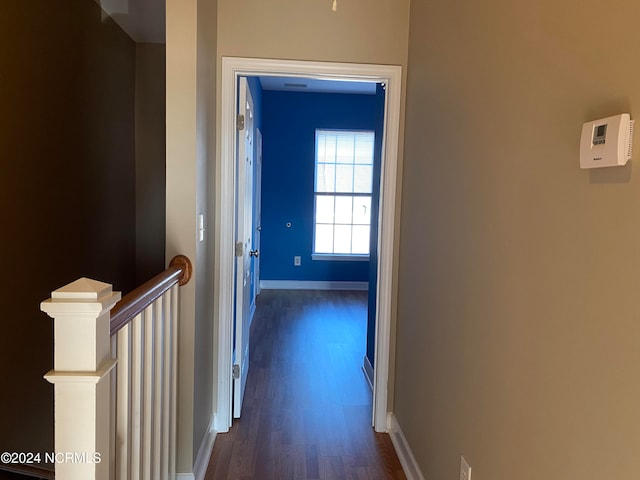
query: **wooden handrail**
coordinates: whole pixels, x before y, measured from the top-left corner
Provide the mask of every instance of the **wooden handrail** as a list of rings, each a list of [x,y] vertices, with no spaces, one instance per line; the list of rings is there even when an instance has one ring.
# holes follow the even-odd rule
[[[110,332],[112,336],[116,333],[164,293],[176,284],[182,286],[188,283],[191,277],[192,271],[192,265],[188,257],[183,255],[178,255],[172,259],[168,268],[163,272],[157,275],[132,291],[123,297],[114,307],[111,312]]]

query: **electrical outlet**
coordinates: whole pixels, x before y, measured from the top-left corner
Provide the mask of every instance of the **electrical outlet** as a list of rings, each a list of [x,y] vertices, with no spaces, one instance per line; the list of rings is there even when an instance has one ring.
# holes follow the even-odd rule
[[[294,256],[294,266],[301,266],[301,256]]]
[[[471,480],[471,468],[464,457],[462,456],[461,455],[460,474],[460,480]]]

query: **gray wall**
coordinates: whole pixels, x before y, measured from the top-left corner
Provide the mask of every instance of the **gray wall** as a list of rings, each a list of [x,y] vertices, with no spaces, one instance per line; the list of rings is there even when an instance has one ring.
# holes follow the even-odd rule
[[[411,7],[399,293],[395,412],[426,478],[433,480],[458,478],[461,454],[471,462],[474,480],[636,479],[640,464],[639,367],[640,309],[637,290],[640,285],[640,176],[638,171],[639,150],[629,166],[588,172],[579,168],[579,141],[582,122],[622,112],[640,115],[640,64],[635,55],[640,44],[637,26],[640,2],[620,0],[605,5],[594,0],[540,0],[533,2],[497,0],[452,1],[415,0]]]
[[[53,444],[53,389],[42,377],[52,366],[52,320],[39,310],[39,302],[50,296],[50,291],[83,276],[114,283],[115,289],[127,292],[135,285],[135,192],[134,104],[135,44],[111,20],[103,20],[99,6],[93,1],[6,0],[0,4],[0,200],[0,248],[5,275],[0,284],[0,382],[3,392],[0,396],[0,451],[51,451]]]
[[[213,302],[214,274],[213,268],[214,244],[213,238],[214,226],[213,216],[214,192],[211,187],[214,183],[216,132],[215,112],[216,70],[215,54],[217,43],[216,35],[217,31],[217,0],[197,0],[197,80],[196,84],[197,150],[196,156],[199,167],[196,175],[197,193],[197,211],[203,214],[205,219],[205,242],[199,242],[196,248],[197,288],[196,323],[194,329],[194,421],[193,440],[194,444],[193,457],[194,461],[210,433],[209,428],[213,413],[215,382],[215,357],[217,353],[213,319],[215,306]]]
[[[217,24],[217,0],[167,0],[166,47],[167,62],[166,143],[166,260],[177,254],[185,254],[191,259],[194,268],[192,280],[180,290],[179,364],[178,381],[178,455],[177,468],[180,473],[191,473],[200,448],[209,440],[209,425],[214,412],[213,397],[216,386],[214,357],[215,345],[213,318],[214,312],[213,285],[214,267],[213,263],[215,222],[214,214],[215,150],[216,75],[215,60]],[[203,242],[198,240],[198,217],[201,213],[205,221],[205,234]]]

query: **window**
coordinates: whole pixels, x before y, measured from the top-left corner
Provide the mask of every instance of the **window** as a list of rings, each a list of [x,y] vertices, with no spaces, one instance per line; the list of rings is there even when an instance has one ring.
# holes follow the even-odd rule
[[[369,258],[371,203],[373,176],[374,132],[365,131],[323,130],[317,129],[316,134],[314,241],[313,259],[355,258],[353,257]]]

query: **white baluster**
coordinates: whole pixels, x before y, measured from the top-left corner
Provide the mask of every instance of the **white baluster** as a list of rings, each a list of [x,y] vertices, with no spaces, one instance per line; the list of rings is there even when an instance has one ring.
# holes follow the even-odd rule
[[[110,383],[111,387],[110,394],[110,415],[109,428],[110,432],[109,437],[110,452],[109,467],[109,480],[118,480],[116,473],[116,468],[117,446],[116,442],[117,434],[117,429],[115,421],[117,412],[117,400],[118,390],[117,386],[118,378],[117,372],[120,366],[120,362],[118,362],[110,377]],[[118,347],[117,336],[111,336],[111,348],[110,346],[111,357],[117,360],[118,358]]]
[[[151,462],[152,472],[151,470],[152,478],[160,480],[162,479],[160,462],[162,457],[161,445],[162,437],[162,412],[164,405],[162,400],[164,360],[163,349],[164,323],[164,314],[162,296],[154,302],[155,316],[154,357],[155,372],[154,377],[154,387],[152,395],[153,407],[153,433]]]
[[[130,325],[126,325],[113,337],[117,338],[117,353],[118,351],[116,410],[116,442],[115,446],[116,452],[116,480],[128,480],[130,476],[131,421],[132,414],[131,395],[131,380],[132,376],[131,363],[132,350],[131,343],[131,332]]]
[[[145,309],[143,326],[144,330],[144,341],[143,345],[144,351],[143,389],[143,412],[142,417],[143,421],[142,430],[142,480],[151,480],[151,459],[153,415],[153,400],[152,396],[154,376],[154,364],[153,357],[155,321],[154,309],[152,305]]]
[[[131,435],[131,447],[129,451],[130,457],[131,480],[141,480],[142,464],[141,454],[142,442],[142,419],[144,414],[143,395],[143,386],[144,354],[143,347],[144,343],[143,314],[140,314],[133,319],[131,323],[132,335],[131,343],[132,349],[132,355],[131,392],[132,398]]]
[[[172,373],[171,364],[171,351],[172,339],[171,322],[172,314],[170,292],[166,292],[162,297],[163,310],[164,314],[162,319],[164,335],[163,342],[163,362],[164,366],[163,375],[162,402],[163,406],[162,415],[162,452],[161,473],[160,478],[163,480],[169,480],[170,436],[170,427],[171,387],[172,389],[171,378]]]
[[[170,357],[170,368],[171,372],[170,383],[170,404],[169,413],[170,417],[169,444],[169,476],[170,480],[176,480],[176,457],[177,447],[176,443],[177,435],[177,391],[178,387],[177,376],[177,346],[178,327],[177,323],[178,319],[178,286],[176,285],[170,289],[171,307],[170,322],[171,326],[170,337],[171,342]]]

